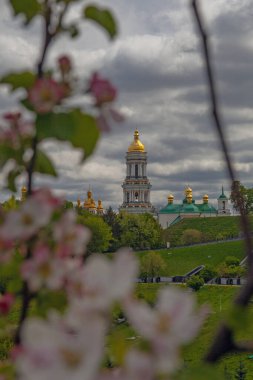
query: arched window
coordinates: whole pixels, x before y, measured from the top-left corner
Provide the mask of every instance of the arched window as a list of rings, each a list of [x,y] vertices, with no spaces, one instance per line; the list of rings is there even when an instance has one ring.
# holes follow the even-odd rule
[[[138,166],[136,163],[135,168],[135,178],[138,178]]]
[[[223,210],[225,210],[226,202],[225,201],[221,202],[223,203]]]
[[[135,192],[135,201],[138,201],[138,192]]]
[[[129,204],[129,192],[127,192],[126,195],[126,199]]]

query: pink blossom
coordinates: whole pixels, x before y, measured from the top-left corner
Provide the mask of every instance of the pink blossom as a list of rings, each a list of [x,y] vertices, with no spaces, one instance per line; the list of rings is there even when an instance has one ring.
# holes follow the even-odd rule
[[[69,57],[65,55],[58,57],[58,63],[61,71],[63,75],[66,74],[68,74],[71,70],[72,66],[71,61]]]
[[[0,227],[0,240],[8,241],[17,240],[25,240],[30,237],[37,233],[39,229],[45,226],[49,223],[51,216],[57,205],[57,198],[53,197],[49,191],[45,190],[46,191],[41,190],[36,192],[31,196],[22,204],[20,208],[16,210],[12,210],[7,214],[3,224]]]
[[[5,315],[9,313],[10,309],[12,306],[14,302],[14,296],[12,294],[8,293],[5,294],[0,296],[0,314],[4,314]]]
[[[55,105],[59,104],[64,97],[65,92],[61,84],[57,83],[54,79],[50,78],[39,78],[35,83],[31,89],[29,90],[28,97],[29,100],[33,106],[36,112],[41,113],[47,113],[51,111]]]
[[[24,280],[26,280],[31,291],[37,291],[43,286],[53,290],[62,288],[64,277],[64,263],[60,260],[55,258],[51,256],[50,250],[48,246],[40,244],[34,248],[32,258],[25,260],[21,267],[21,274]]]
[[[33,136],[35,130],[34,125],[31,121],[23,120],[20,113],[16,112],[17,113],[8,113],[3,115],[4,119],[9,123],[8,127],[6,126],[0,128],[0,139],[1,143],[7,144],[14,149],[18,149],[22,146],[24,138],[25,139]]]
[[[93,255],[87,260],[86,264],[78,277],[82,280],[82,284],[79,283],[79,290],[83,295],[82,299],[78,298],[74,298],[70,299],[72,307],[72,311],[74,311],[74,318],[80,312],[80,319],[82,318],[81,313],[87,313],[87,310],[92,310],[103,311],[108,310],[114,302],[119,301],[127,297],[131,294],[134,287],[138,271],[138,263],[131,251],[126,249],[122,249],[116,252],[113,261],[102,255]]]
[[[95,315],[89,319],[84,319],[82,326],[78,329],[67,323],[64,318],[56,315],[51,315],[48,320],[32,319],[27,319],[24,324],[22,331],[22,343],[24,351],[18,357],[16,363],[18,373],[20,380],[32,380],[36,379],[45,380],[51,379],[58,380],[90,380],[94,379],[99,367],[102,358],[106,328],[106,323],[102,318]]]
[[[117,91],[115,87],[113,87],[111,83],[107,80],[101,77],[100,77],[98,73],[94,73],[90,81],[89,88],[89,90],[95,98],[96,102],[96,106],[100,106],[99,107],[105,103],[109,103],[115,100],[117,95]]]
[[[179,364],[178,347],[191,341],[197,334],[207,314],[207,310],[204,306],[199,312],[195,311],[195,300],[192,295],[171,287],[166,287],[160,291],[155,309],[151,309],[146,303],[128,299],[125,303],[125,311],[130,322],[139,333],[151,343],[152,349],[155,356],[155,361],[157,366],[157,370],[165,373],[169,373],[175,370]]]
[[[86,247],[90,239],[91,235],[90,231],[85,227],[76,223],[76,215],[74,211],[68,209],[63,215],[59,221],[54,225],[53,231],[53,235],[55,240],[57,244],[56,252],[59,257],[67,257],[71,255],[82,255],[85,253]]]

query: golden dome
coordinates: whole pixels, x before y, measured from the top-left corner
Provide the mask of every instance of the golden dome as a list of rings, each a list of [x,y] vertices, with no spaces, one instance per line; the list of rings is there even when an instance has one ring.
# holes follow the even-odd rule
[[[135,130],[134,135],[134,141],[132,143],[128,148],[128,152],[138,151],[141,152],[145,152],[145,147],[141,142],[139,139],[139,134],[138,130]]]
[[[21,189],[21,200],[23,203],[26,199],[27,191],[27,189],[24,185]]]
[[[208,203],[209,196],[206,194],[203,196],[203,201],[204,203]]]
[[[171,194],[169,194],[168,199],[168,203],[173,203],[174,199],[174,196]]]
[[[99,198],[98,203],[97,209],[102,210],[103,210],[102,202]]]
[[[193,194],[189,193],[186,195],[187,203],[192,203],[192,195]]]
[[[79,197],[77,200],[77,207],[80,208],[81,206],[81,201]]]
[[[188,195],[192,195],[192,189],[188,186],[186,187],[184,193],[185,191],[185,195],[187,198]]]

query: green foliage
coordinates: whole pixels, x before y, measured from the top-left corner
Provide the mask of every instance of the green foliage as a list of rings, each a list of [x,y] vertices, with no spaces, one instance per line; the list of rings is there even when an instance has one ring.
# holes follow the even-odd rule
[[[158,252],[150,251],[144,255],[141,261],[140,272],[140,277],[153,277],[151,278],[158,276],[163,272],[165,267],[165,263],[161,256],[160,256]]]
[[[194,276],[190,277],[186,282],[187,287],[191,288],[192,290],[197,291],[204,285],[204,279],[197,275]]]
[[[18,207],[18,203],[13,194],[9,199],[2,204],[3,209],[6,211],[12,210],[17,208]]]
[[[10,85],[11,89],[15,90],[19,88],[24,88],[26,89],[31,88],[34,83],[36,78],[34,73],[33,73],[29,71],[25,71],[23,72],[15,73],[11,73],[1,78],[0,84],[1,83]],[[21,3],[19,0],[19,3]]]
[[[173,246],[183,245],[182,238],[184,231],[188,229],[192,229],[197,230],[201,232],[201,242],[205,242],[221,240],[227,239],[234,238],[238,237],[240,233],[240,216],[233,216],[229,217],[225,216],[221,217],[199,218],[187,218],[164,230],[163,231],[164,240],[170,242],[172,247]],[[253,226],[253,218],[251,218],[251,223]]]
[[[240,260],[237,257],[233,256],[227,256],[225,259],[225,263],[226,265],[231,267],[238,266],[240,264]]]
[[[99,132],[95,120],[92,116],[83,113],[78,109],[65,113],[49,113],[45,115],[37,115],[36,125],[38,140],[40,141],[44,139],[53,138],[63,141],[67,141],[71,143],[73,147],[82,148],[84,153],[83,158],[89,157],[92,153],[99,137]]]
[[[235,379],[238,380],[245,380],[246,378],[247,371],[245,367],[245,366],[242,361],[240,361],[239,366],[236,371],[235,375]]]
[[[91,240],[89,243],[87,248],[88,254],[93,253],[99,253],[106,252],[108,249],[110,242],[112,238],[111,228],[105,223],[102,217],[94,215],[89,215],[87,216],[83,216],[79,215],[77,219],[79,223],[83,224],[89,228],[91,230],[92,234]]]
[[[240,211],[240,204],[241,202],[242,211],[243,213],[248,214],[253,212],[253,188],[247,188],[240,183],[240,181],[234,181],[230,197],[231,203],[232,203],[235,210]]]
[[[183,231],[182,237],[182,241],[184,245],[192,244],[196,243],[200,243],[202,238],[202,233],[199,231],[195,229],[187,229]]]
[[[56,177],[57,177],[57,173],[52,162],[48,156],[42,151],[38,149],[37,148],[36,159],[35,164],[34,171],[39,173],[46,174]]]
[[[209,265],[206,265],[208,266],[204,266],[206,267],[202,269],[199,275],[204,281],[205,282],[207,282],[216,277],[217,277],[218,272],[214,269],[215,268]]]
[[[38,14],[41,12],[42,8],[41,3],[37,0],[21,0],[23,1],[17,0],[9,0],[10,3],[14,12],[15,17],[16,16],[20,14],[22,14],[25,18],[25,22],[28,23]]]
[[[111,227],[112,235],[112,239],[110,243],[109,250],[113,252],[119,248],[120,246],[121,227],[120,222],[119,216],[113,211],[112,207],[109,207],[107,211],[105,212],[103,216],[103,220]]]
[[[216,268],[223,262],[228,255],[235,255],[241,260],[245,257],[244,244],[240,241],[235,241],[233,242],[224,242],[213,244],[209,244],[202,246],[195,246],[183,247],[171,249],[164,249],[157,251],[161,256],[164,260],[165,264],[164,275],[168,276],[181,275],[185,274],[194,268],[200,265],[209,265]],[[145,251],[138,254],[141,259],[145,255]]]
[[[103,9],[98,7],[94,5],[88,5],[84,10],[84,17],[94,22],[105,30],[108,34],[111,39],[113,39],[117,34],[117,24],[112,12],[107,9]]]
[[[120,216],[121,236],[121,246],[128,246],[134,249],[152,249],[161,247],[163,244],[161,236],[161,228],[151,214],[133,214],[135,215],[127,214],[123,214]]]

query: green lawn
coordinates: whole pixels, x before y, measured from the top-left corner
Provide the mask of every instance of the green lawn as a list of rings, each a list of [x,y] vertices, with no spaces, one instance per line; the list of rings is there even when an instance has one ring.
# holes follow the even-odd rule
[[[240,226],[240,216],[232,216],[230,217],[222,217],[200,218],[194,218],[184,219],[178,223],[166,229],[163,233],[165,241],[170,242],[172,246],[183,245],[182,236],[183,232],[188,229],[192,229],[200,231],[202,235],[202,241],[206,242],[226,239],[238,237],[241,229]],[[253,227],[253,216],[250,217],[251,224]]]
[[[222,320],[229,312],[231,301],[233,299],[239,288],[234,286],[217,286],[207,285],[200,289],[196,294],[199,304],[209,304],[211,309],[210,315],[206,321],[197,339],[183,350],[183,357],[186,368],[197,365],[201,361],[214,337],[214,334],[219,324]],[[249,353],[237,354],[232,353],[225,356],[222,360],[218,362],[217,367],[223,375],[225,364],[232,376],[230,380],[234,379],[234,373],[241,359],[248,371],[246,379],[249,380],[253,379],[253,361],[248,358]],[[150,302],[154,303],[158,289],[167,285],[157,284],[139,284],[136,293]],[[237,332],[238,339],[247,340],[252,339],[253,335],[253,324],[249,324],[246,328],[244,321],[241,325],[241,330]],[[253,320],[253,306],[250,306],[249,313],[249,320]]]
[[[233,241],[231,242],[226,242],[211,244],[200,246],[191,246],[187,247],[166,249],[162,250],[156,251],[164,260],[166,265],[164,270],[161,275],[171,276],[176,275],[184,275],[192,269],[200,265],[206,265],[208,264],[215,267],[221,263],[228,256],[237,256],[240,260],[244,258],[244,246],[242,241]],[[146,252],[137,253],[141,260]]]

